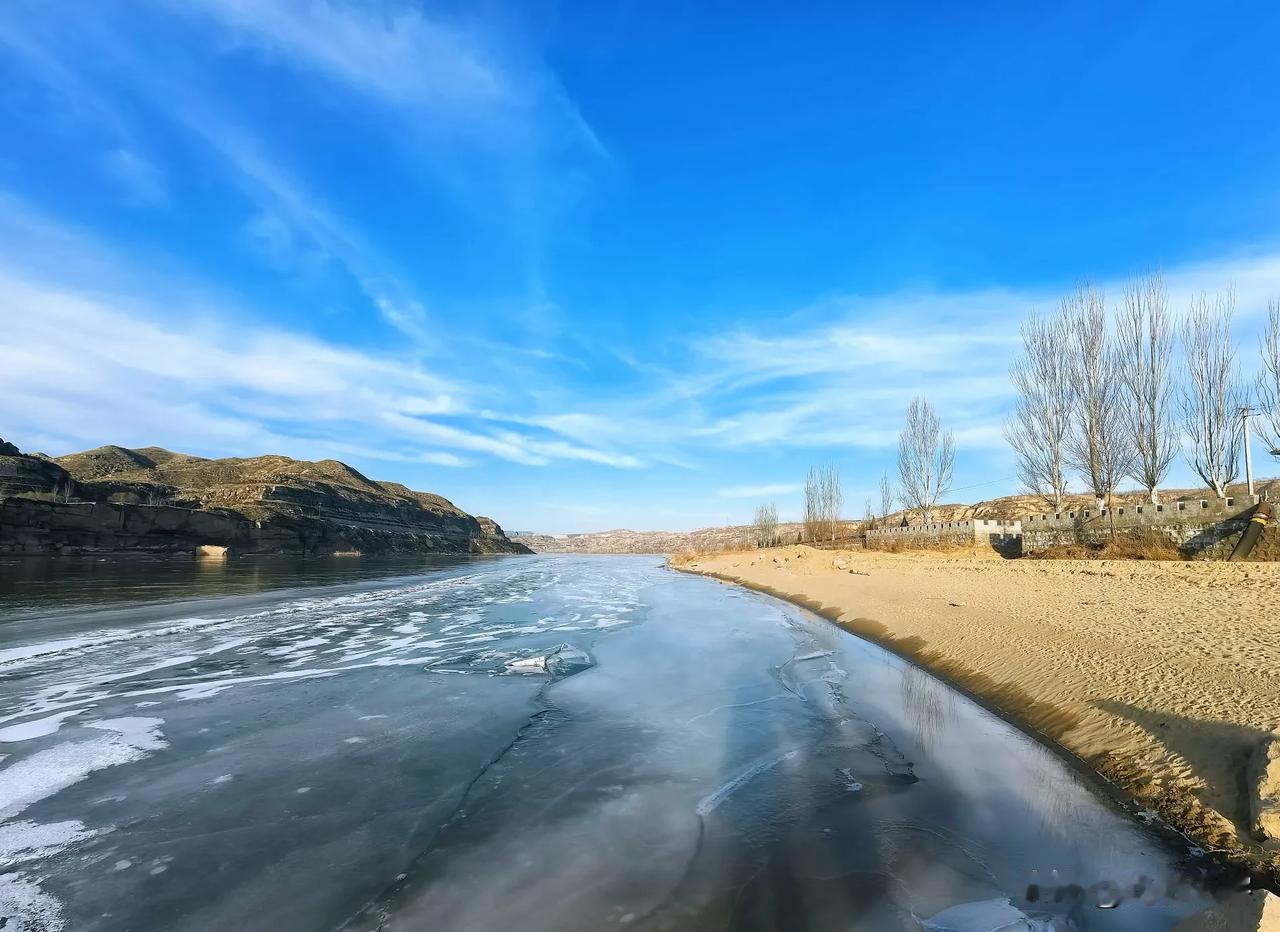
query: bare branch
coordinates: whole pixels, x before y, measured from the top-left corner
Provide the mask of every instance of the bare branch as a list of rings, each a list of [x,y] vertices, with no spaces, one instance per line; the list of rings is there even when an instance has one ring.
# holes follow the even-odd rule
[[[920,511],[924,523],[931,522],[933,509],[939,499],[950,487],[954,462],[954,440],[951,431],[943,432],[938,416],[924,398],[917,396],[910,403],[906,416],[906,424],[900,433],[898,455],[898,470],[904,504]]]
[[[1125,410],[1119,358],[1108,333],[1105,304],[1102,292],[1087,283],[1062,301],[1062,313],[1068,327],[1070,374],[1074,413],[1075,429],[1068,433],[1065,448],[1067,465],[1077,472],[1092,492],[1100,510],[1105,505],[1123,476],[1128,473],[1133,454],[1125,424]]]
[[[776,507],[772,502],[759,506],[756,510],[753,524],[758,548],[772,546],[777,542],[777,527],[778,523]]]
[[[1210,297],[1203,293],[1194,300],[1182,327],[1182,340],[1186,377],[1180,399],[1183,423],[1190,445],[1188,459],[1193,468],[1219,498],[1225,498],[1228,486],[1237,476],[1240,436],[1235,425],[1244,395],[1237,373],[1229,328],[1235,305],[1234,290]]]
[[[1124,388],[1126,423],[1134,455],[1130,467],[1130,476],[1145,488],[1152,503],[1158,502],[1158,488],[1166,476],[1178,449],[1178,436],[1173,414],[1173,391],[1170,370],[1174,339],[1162,277],[1156,272],[1126,286],[1124,306],[1118,315],[1117,328],[1118,375]]]
[[[891,480],[887,472],[882,474],[879,487],[880,493],[880,517],[882,524],[886,522],[889,516],[893,511],[895,502],[897,497]]]
[[[1005,426],[1005,437],[1016,452],[1019,477],[1028,490],[1043,497],[1055,509],[1061,508],[1067,489],[1065,450],[1073,409],[1073,397],[1068,356],[1069,329],[1064,314],[1048,318],[1032,317],[1022,325],[1023,354],[1010,366],[1010,374],[1017,396],[1013,414]]]
[[[843,505],[843,497],[839,475],[834,466],[827,464],[811,468],[806,479],[805,492],[804,533],[808,541],[829,540],[834,541],[838,530],[840,511]]]
[[[1272,299],[1269,303],[1268,323],[1260,344],[1263,368],[1257,379],[1257,396],[1259,405],[1262,409],[1262,433],[1274,456],[1280,459],[1280,299]]]

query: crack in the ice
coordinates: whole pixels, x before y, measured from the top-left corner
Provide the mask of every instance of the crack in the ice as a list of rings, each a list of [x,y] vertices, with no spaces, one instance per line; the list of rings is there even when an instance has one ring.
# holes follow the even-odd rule
[[[550,679],[539,688],[532,703],[543,706],[536,711],[518,728],[509,742],[495,753],[465,785],[454,807],[433,833],[429,841],[413,859],[406,870],[378,894],[371,898],[348,918],[335,927],[335,932],[351,928],[360,919],[371,916],[379,904],[384,904],[405,886],[406,879],[414,873],[414,867],[430,855],[436,848],[441,837],[462,815],[473,791],[483,778],[498,764],[524,739],[528,733],[558,709],[546,703],[546,692],[557,681]],[[376,922],[373,929],[384,930],[392,915],[383,908],[377,911]],[[421,818],[414,829],[421,825]]]

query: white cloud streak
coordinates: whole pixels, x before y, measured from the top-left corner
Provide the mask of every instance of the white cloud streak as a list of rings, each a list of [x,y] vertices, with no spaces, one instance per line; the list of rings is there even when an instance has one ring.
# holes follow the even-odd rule
[[[539,466],[567,459],[624,467],[641,465],[635,457],[554,437],[530,436],[513,431],[487,432],[466,426],[470,387],[405,360],[356,351],[290,332],[228,323],[235,315],[187,320],[180,307],[140,305],[128,294],[101,295],[34,281],[0,269],[0,313],[6,338],[0,342],[0,396],[6,399],[2,428],[7,438],[43,437],[64,452],[109,442],[138,446],[156,442],[186,451],[248,455],[275,451],[316,458],[346,453],[361,457],[457,467],[471,463],[457,452],[484,454],[520,464]]]
[[[288,0],[182,0],[174,6],[177,11],[202,12],[264,52],[323,74],[373,97],[401,105],[433,109],[470,108],[514,103],[517,93],[504,72],[473,35],[406,4],[350,4],[320,0],[293,3]]]

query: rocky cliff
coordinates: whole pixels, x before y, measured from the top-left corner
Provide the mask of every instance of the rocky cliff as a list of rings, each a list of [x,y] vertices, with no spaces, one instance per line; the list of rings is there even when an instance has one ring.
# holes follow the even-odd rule
[[[57,458],[21,454],[13,444],[0,441],[0,553],[111,552],[190,552],[201,545],[228,547],[235,552],[320,554],[338,552],[528,553],[528,547],[510,540],[492,519],[473,517],[440,496],[372,480],[337,460],[307,462],[276,456],[235,459],[205,459],[153,447],[134,449],[110,446]]]

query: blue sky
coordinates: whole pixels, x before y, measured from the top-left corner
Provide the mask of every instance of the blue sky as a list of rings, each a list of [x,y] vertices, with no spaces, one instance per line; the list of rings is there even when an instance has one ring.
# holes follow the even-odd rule
[[[1260,314],[1280,289],[1280,7],[1262,3],[1177,3],[815,4],[803,13],[777,5],[612,2],[416,4],[327,0],[168,0],[66,4],[11,0],[0,13],[0,437],[55,455],[109,442],[213,455],[339,457],[370,475],[436,491],[515,530],[670,529],[743,521],[763,499],[794,517],[807,466],[829,460],[840,468],[852,517],[892,463],[898,421],[912,394],[927,394],[958,436],[957,501],[1016,491],[1012,458],[1000,437],[1018,321],[1087,276],[1117,295],[1127,275],[1161,266],[1177,308],[1197,289],[1236,286],[1241,363],[1252,369]]]

